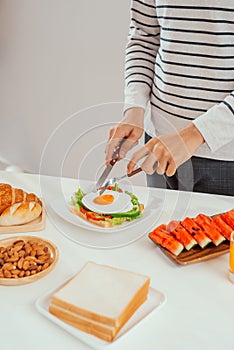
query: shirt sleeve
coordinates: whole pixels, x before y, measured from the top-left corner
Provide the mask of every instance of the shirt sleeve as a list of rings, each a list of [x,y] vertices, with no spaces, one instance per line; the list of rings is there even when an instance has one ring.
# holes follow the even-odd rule
[[[159,47],[160,33],[160,27],[157,21],[155,0],[139,1],[141,0],[132,0],[131,5],[131,19],[128,40],[126,47],[125,76],[125,92],[124,90],[125,100],[124,111],[132,107],[143,107],[145,110],[150,97],[151,88],[154,76],[155,59]]]
[[[226,97],[222,102],[212,107],[205,113],[193,121],[194,124],[200,132],[204,138],[206,143],[212,152],[216,151],[223,146],[234,140],[234,91]]]

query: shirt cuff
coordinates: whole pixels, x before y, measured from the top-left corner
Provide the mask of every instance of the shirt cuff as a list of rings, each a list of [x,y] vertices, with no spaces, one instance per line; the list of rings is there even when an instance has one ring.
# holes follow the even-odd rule
[[[148,104],[150,92],[149,93],[149,88],[144,85],[146,84],[140,83],[132,83],[125,87],[125,97],[123,113],[128,109],[131,108],[136,107],[140,107],[146,110]]]
[[[229,142],[233,139],[233,125],[230,125],[230,114],[224,105],[218,104],[209,109],[208,111],[197,118],[193,122],[194,124],[202,135],[206,143],[212,152],[216,152],[220,148]]]

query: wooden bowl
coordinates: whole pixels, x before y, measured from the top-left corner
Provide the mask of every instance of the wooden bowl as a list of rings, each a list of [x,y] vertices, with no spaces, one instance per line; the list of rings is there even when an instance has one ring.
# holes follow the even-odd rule
[[[43,277],[53,270],[57,262],[58,258],[58,250],[56,246],[51,242],[42,238],[34,236],[16,236],[18,237],[13,237],[0,240],[0,247],[7,247],[16,242],[21,240],[25,243],[29,242],[34,243],[43,243],[48,249],[47,255],[50,252],[50,262],[49,266],[39,272],[37,272],[28,276],[12,278],[0,277],[0,285],[20,285],[30,283],[39,279]],[[36,255],[34,259],[41,259]],[[19,269],[18,266],[14,269]],[[14,264],[13,261],[9,263]],[[0,260],[1,258],[1,252],[0,254]],[[27,260],[30,260],[29,256]],[[24,259],[23,257],[23,261],[25,261]],[[43,266],[43,262],[41,265]],[[23,268],[20,269],[23,270]],[[1,272],[1,267],[0,270]]]

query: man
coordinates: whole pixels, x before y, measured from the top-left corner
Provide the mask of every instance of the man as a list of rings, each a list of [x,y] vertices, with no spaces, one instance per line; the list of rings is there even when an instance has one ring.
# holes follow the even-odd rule
[[[183,189],[227,195],[234,195],[234,19],[234,6],[230,1],[206,0],[177,0],[132,0],[130,32],[126,50],[125,101],[124,118],[117,126],[111,129],[106,152],[107,163],[111,158],[114,150],[122,138],[127,138],[121,147],[120,157],[124,157],[129,150],[136,145],[145,128],[147,141],[145,145],[134,153],[126,170],[130,173],[138,162],[143,161],[142,168],[148,175],[148,183],[152,186],[157,186],[154,173],[164,174],[170,187],[177,189],[177,185],[170,185],[176,174],[176,178]],[[146,113],[148,101],[150,105],[150,113]],[[149,119],[144,122],[144,115],[149,115]]]

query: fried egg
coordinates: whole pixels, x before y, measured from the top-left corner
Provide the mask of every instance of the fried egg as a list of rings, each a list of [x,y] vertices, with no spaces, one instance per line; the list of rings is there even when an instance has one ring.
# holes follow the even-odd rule
[[[112,203],[115,199],[113,195],[111,194],[105,194],[94,198],[93,201],[95,204],[102,205],[108,205]]]
[[[131,198],[128,194],[120,192],[108,190],[106,190],[104,194],[100,196],[96,193],[91,192],[83,197],[82,202],[89,210],[99,213],[103,214],[107,214],[125,212],[131,210],[133,206],[131,202]]]

